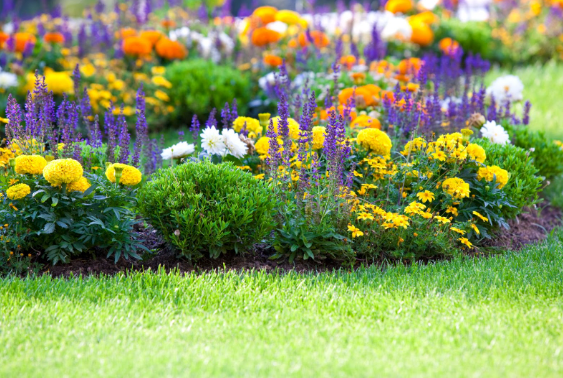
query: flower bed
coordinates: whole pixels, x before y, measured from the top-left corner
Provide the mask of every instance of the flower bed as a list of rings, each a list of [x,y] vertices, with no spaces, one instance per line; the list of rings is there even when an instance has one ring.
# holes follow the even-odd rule
[[[2,56],[8,57],[12,71],[17,61],[29,91],[23,108],[21,94],[6,90],[5,137],[0,150],[0,247],[0,271],[18,273],[40,269],[41,264],[71,263],[102,252],[113,261],[158,259],[163,247],[144,240],[146,228],[157,232],[173,255],[190,260],[238,261],[239,257],[260,263],[266,258],[309,266],[437,259],[490,250],[491,240],[507,232],[525,209],[533,209],[540,201],[539,192],[563,172],[563,151],[560,143],[528,128],[531,103],[524,102],[522,81],[511,75],[499,77],[487,88],[482,81],[491,64],[451,37],[434,40],[436,13],[414,11],[410,2],[390,1],[384,14],[358,11],[359,25],[336,32],[321,24],[332,15],[318,14],[319,30],[312,29],[316,18],[263,6],[244,19],[217,18],[206,30],[217,45],[210,56],[194,50],[195,30],[173,29],[172,23],[183,21],[204,28],[202,21],[189,21],[189,12],[169,18],[139,19],[137,10],[121,6],[109,13],[98,7],[77,31],[78,45],[71,29],[42,34],[43,43],[31,32],[18,52],[18,32],[8,37]],[[227,69],[219,66],[233,57],[225,37],[230,31],[238,42],[236,50],[252,63],[249,67],[233,64]],[[191,124],[181,129],[173,141],[153,138],[151,132],[179,121]],[[85,24],[108,38],[84,45]],[[30,79],[28,71],[37,60],[48,63]],[[32,21],[24,27],[51,24],[49,18]],[[115,32],[108,21],[119,18],[125,23]],[[408,37],[395,29],[405,21],[411,33]],[[113,58],[95,51],[104,46],[112,48]],[[369,36],[355,33],[365,20]],[[55,71],[60,64],[73,73]],[[182,114],[176,121],[166,117]]]

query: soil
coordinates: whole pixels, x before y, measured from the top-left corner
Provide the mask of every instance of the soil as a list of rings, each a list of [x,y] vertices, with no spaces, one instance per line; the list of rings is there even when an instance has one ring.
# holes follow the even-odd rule
[[[148,250],[158,251],[155,255],[143,260],[128,261],[123,259],[115,263],[113,258],[106,258],[102,250],[90,258],[76,259],[65,265],[46,265],[42,273],[51,275],[55,277],[65,277],[83,275],[114,275],[121,272],[165,269],[167,271],[176,269],[183,273],[211,271],[216,270],[252,270],[310,272],[332,271],[343,267],[341,262],[331,261],[297,261],[290,263],[286,260],[271,260],[274,250],[263,245],[254,245],[254,250],[243,256],[223,256],[217,259],[203,258],[194,263],[177,257],[167,246],[155,230],[149,227],[136,229]],[[477,250],[471,251],[469,255],[475,256],[487,251],[505,249],[518,250],[526,245],[538,242],[545,239],[554,228],[562,224],[562,211],[545,203],[534,209],[528,209],[515,220],[510,222],[510,229],[501,231]],[[364,261],[358,260],[354,267],[359,267]]]

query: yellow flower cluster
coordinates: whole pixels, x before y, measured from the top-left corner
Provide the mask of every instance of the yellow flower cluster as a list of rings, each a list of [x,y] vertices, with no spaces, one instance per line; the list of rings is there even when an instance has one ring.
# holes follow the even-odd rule
[[[425,148],[427,145],[426,141],[422,138],[418,137],[409,142],[404,146],[404,150],[400,153],[405,156],[406,156],[410,154],[412,152],[416,152],[421,150]]]
[[[10,150],[6,148],[0,148],[0,167],[2,167],[8,165],[10,159],[15,157],[14,153]]]
[[[47,164],[47,162],[45,158],[39,155],[20,155],[15,160],[15,172],[18,174],[27,174],[38,175],[42,173]]]
[[[69,192],[78,191],[83,193],[91,187],[90,183],[86,177],[81,177],[78,181],[68,184],[67,189]]]
[[[441,135],[435,142],[428,143],[427,154],[435,153],[432,155],[436,160],[445,161],[447,156],[449,159],[462,160],[467,158],[468,152],[461,133],[454,133],[450,134]]]
[[[507,183],[510,177],[509,173],[505,170],[497,166],[489,166],[487,167],[482,167],[478,169],[477,176],[478,180],[484,179],[489,182],[491,182],[496,178],[497,189],[502,189]]]
[[[126,186],[134,186],[138,184],[142,181],[142,173],[136,168],[132,166],[120,163],[116,163],[109,166],[106,171],[105,174],[109,181],[115,184],[116,180],[116,175],[119,179],[119,183]],[[121,177],[119,178],[120,172],[121,170]]]
[[[269,152],[269,144],[270,138],[268,137],[261,137],[255,144],[255,149],[257,153],[261,156],[267,156]]]
[[[360,131],[357,136],[357,143],[375,153],[379,155],[386,156],[390,155],[390,152],[392,147],[392,143],[390,139],[386,133],[378,129],[372,128],[368,128]]]
[[[315,150],[322,149],[324,145],[324,143],[326,132],[326,128],[322,126],[316,126],[312,128],[312,149]]]
[[[249,117],[244,117],[240,116],[233,121],[233,128],[236,132],[240,132],[244,128],[250,133],[257,135],[262,134],[262,127],[260,124],[259,120]]]
[[[292,118],[288,118],[289,134],[290,138],[296,140],[299,138],[299,124]],[[274,131],[279,134],[278,127],[280,119],[280,117],[278,116],[271,119],[272,123],[273,123]]]
[[[480,146],[472,143],[467,146],[467,153],[470,158],[480,163],[484,163],[486,159],[486,153],[484,149]]]
[[[462,179],[458,178],[448,178],[442,183],[442,187],[445,192],[453,197],[457,199],[461,199],[469,197],[470,191],[469,184]]]
[[[83,173],[83,169],[80,163],[73,159],[58,159],[50,162],[44,169],[43,174],[46,180],[51,184],[55,186],[74,183],[81,179]]]
[[[8,188],[6,194],[9,199],[14,200],[18,200],[23,198],[30,194],[31,190],[29,186],[26,184],[17,184]]]

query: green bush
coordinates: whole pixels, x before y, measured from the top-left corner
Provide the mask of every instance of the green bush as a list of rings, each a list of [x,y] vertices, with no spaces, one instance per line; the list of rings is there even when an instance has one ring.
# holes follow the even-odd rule
[[[247,248],[260,241],[270,233],[274,226],[273,211],[275,204],[269,185],[236,168],[231,162],[215,165],[208,161],[202,161],[159,170],[139,192],[138,197],[140,210],[154,227],[161,232],[167,241],[183,255],[189,258],[200,258],[203,251],[208,250],[211,257],[216,258],[222,253],[233,250],[237,253],[242,253]]]
[[[544,132],[531,130],[527,127],[523,126],[513,126],[505,124],[503,125],[509,134],[512,142],[515,146],[520,147],[529,152],[535,166],[539,170],[539,175],[543,176],[550,181],[563,173],[563,150],[551,140],[547,138]]]
[[[483,22],[477,22],[473,21],[469,22],[460,22],[454,18],[449,20],[443,20],[440,24],[440,26],[436,33],[436,41],[439,41],[443,38],[450,37],[459,42],[464,51],[473,53],[474,54],[478,53],[483,57],[489,59],[497,52],[493,50],[492,42],[491,29],[487,23]]]
[[[512,219],[522,212],[523,206],[530,206],[538,202],[538,194],[541,190],[543,179],[537,174],[539,172],[528,152],[522,148],[510,144],[502,145],[493,143],[486,139],[478,139],[475,142],[484,148],[487,156],[486,160],[488,165],[496,165],[508,171],[511,175],[509,180],[502,190],[506,193],[508,199],[514,207],[502,207],[502,213],[505,218]]]
[[[174,116],[180,121],[184,123],[194,114],[201,118],[206,118],[212,108],[222,109],[226,103],[231,103],[233,99],[237,100],[238,109],[240,114],[246,114],[248,104],[252,97],[251,82],[248,76],[240,71],[229,66],[218,65],[206,60],[197,59],[187,61],[177,62],[167,67],[166,76],[173,86],[173,90],[169,93],[176,109]]]
[[[18,272],[28,262],[22,261],[29,257],[29,252],[40,252],[45,251],[44,258],[54,265],[60,262],[67,263],[74,257],[92,252],[97,248],[106,251],[108,257],[113,256],[116,262],[121,258],[141,259],[137,251],[147,250],[133,232],[134,225],[140,222],[132,210],[135,206],[135,197],[136,189],[128,189],[110,182],[103,175],[85,174],[91,185],[85,192],[77,191],[68,191],[64,188],[52,186],[42,175],[10,175],[0,178],[0,194],[10,187],[8,177],[17,177],[18,184],[26,184],[30,189],[30,193],[21,199],[11,200],[5,195],[0,196],[0,216],[4,229],[0,231],[0,247],[8,259],[5,268],[0,263],[0,272]],[[0,258],[4,257],[0,252]]]

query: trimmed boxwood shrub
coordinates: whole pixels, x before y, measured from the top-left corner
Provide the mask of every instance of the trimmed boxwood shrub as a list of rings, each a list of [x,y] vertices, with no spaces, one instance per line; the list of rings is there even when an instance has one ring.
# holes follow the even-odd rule
[[[539,171],[539,175],[544,176],[547,180],[551,181],[557,176],[563,174],[563,150],[546,136],[544,132],[531,130],[527,127],[523,126],[516,126],[504,124],[505,129],[508,131],[511,140],[513,144],[529,152],[534,164]]]
[[[201,162],[191,162],[174,167],[159,170],[145,186],[138,192],[139,210],[148,220],[180,254],[191,259],[202,257],[205,251],[209,251],[209,257],[217,258],[220,254],[232,251],[242,253],[254,244],[264,239],[274,227],[273,214],[275,203],[269,183],[255,179],[252,175],[237,168],[231,163],[213,164],[209,161]]]
[[[503,145],[493,143],[487,139],[477,139],[475,142],[483,147],[486,152],[486,165],[491,166],[495,165],[510,172],[510,178],[502,190],[505,192],[509,201],[514,207],[505,206],[500,210],[505,218],[512,219],[522,212],[523,206],[532,206],[538,202],[538,194],[541,190],[543,178],[539,176],[539,171],[531,157],[529,152],[521,148],[508,143]]]
[[[248,75],[230,66],[218,65],[210,61],[199,59],[176,62],[167,67],[166,77],[172,84],[173,89],[170,93],[171,100],[176,109],[174,115],[177,121],[184,123],[195,114],[201,119],[206,119],[211,109],[216,108],[219,112],[226,104],[236,99],[238,107],[239,114],[246,114],[248,104],[252,97],[252,85]]]

